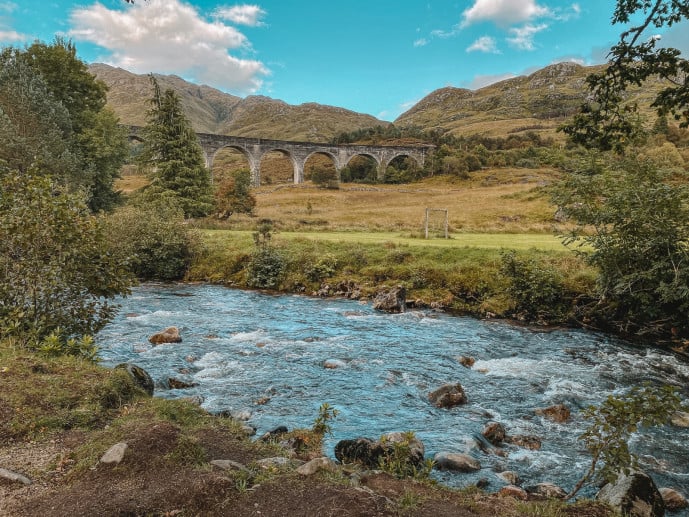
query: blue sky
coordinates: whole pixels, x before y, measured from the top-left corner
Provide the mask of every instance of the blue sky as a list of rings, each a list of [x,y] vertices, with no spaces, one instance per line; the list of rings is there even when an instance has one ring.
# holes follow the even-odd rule
[[[252,94],[264,95],[293,104],[315,102],[341,107],[391,120],[437,88],[452,86],[474,89],[504,78],[527,74],[549,64],[567,60],[589,65],[601,63],[624,27],[610,25],[615,0],[349,0],[343,3],[311,0],[260,0],[250,3],[234,3],[221,0],[137,0],[134,6],[122,0],[78,1],[56,0],[0,0],[0,45],[22,46],[37,39],[49,42],[58,34],[73,39],[81,58],[88,62],[103,62],[138,73],[154,72],[177,75],[242,97]],[[665,32],[661,41],[689,53],[689,24],[684,23]]]

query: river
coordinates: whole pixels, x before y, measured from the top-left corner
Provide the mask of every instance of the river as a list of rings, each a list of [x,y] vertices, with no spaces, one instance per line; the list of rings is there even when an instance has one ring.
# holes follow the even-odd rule
[[[391,431],[414,431],[425,445],[428,458],[437,452],[470,452],[482,463],[482,470],[474,474],[433,473],[442,483],[461,487],[487,477],[492,491],[506,483],[496,476],[496,470],[516,470],[525,486],[548,480],[569,490],[589,465],[589,457],[578,438],[586,424],[577,411],[645,381],[680,386],[683,399],[689,398],[689,364],[668,353],[639,348],[609,336],[578,330],[536,331],[497,321],[485,321],[418,310],[396,315],[375,312],[370,305],[356,301],[267,294],[206,285],[145,285],[137,288],[124,300],[118,317],[99,334],[100,355],[106,367],[128,361],[144,367],[156,382],[156,395],[171,398],[199,395],[210,412],[228,411],[246,419],[261,434],[277,426],[310,427],[325,401],[340,412],[332,423],[333,435],[326,440],[325,453],[332,457],[336,441],[361,436],[374,438]],[[642,431],[632,437],[633,449],[658,485],[672,487],[689,496],[689,430],[670,426]],[[490,421],[502,422],[510,435],[524,434],[540,436],[543,448],[534,451],[507,445],[507,459],[473,449],[473,436]],[[461,382],[470,402],[450,410],[434,408],[427,400],[427,393],[447,382]],[[572,409],[573,419],[560,425],[535,414],[533,410],[563,403]],[[180,327],[183,343],[151,346],[147,337],[169,326]],[[192,388],[180,390],[166,389],[168,377],[198,384]],[[470,369],[457,362],[461,355],[477,359]],[[337,368],[324,368],[326,360]],[[593,495],[592,488],[582,494]]]

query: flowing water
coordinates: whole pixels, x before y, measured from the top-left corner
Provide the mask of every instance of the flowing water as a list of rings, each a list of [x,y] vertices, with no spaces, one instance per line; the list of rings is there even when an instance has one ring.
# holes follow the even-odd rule
[[[505,483],[494,474],[500,470],[516,470],[526,485],[549,480],[568,490],[588,467],[589,458],[578,439],[586,424],[576,411],[645,381],[678,385],[685,400],[689,397],[689,364],[672,355],[653,350],[636,348],[613,338],[577,330],[539,332],[506,324],[418,311],[395,315],[376,312],[369,305],[347,300],[270,295],[205,285],[144,285],[123,301],[119,317],[98,335],[104,365],[130,362],[143,366],[157,382],[156,395],[171,398],[197,395],[203,398],[203,407],[212,412],[226,411],[247,419],[261,434],[277,426],[310,427],[325,401],[340,412],[332,424],[334,434],[326,442],[326,453],[332,457],[336,441],[361,436],[376,438],[389,431],[413,431],[424,442],[428,458],[437,452],[469,452],[482,462],[482,470],[474,474],[434,473],[443,483],[459,487],[487,477],[493,490]],[[689,430],[671,426],[644,431],[632,437],[633,448],[659,486],[674,487],[689,496]],[[507,459],[476,450],[474,437],[491,420],[502,422],[509,434],[536,435],[542,439],[542,449],[535,451],[509,446]],[[427,393],[448,382],[460,382],[468,395],[469,404],[448,410],[435,408],[427,402]],[[572,409],[573,420],[559,425],[534,414],[534,410],[563,402]],[[179,326],[184,342],[153,347],[147,340],[150,335],[169,326]],[[165,389],[169,377],[198,384],[185,390]],[[459,355],[477,358],[472,368],[464,368],[458,361]]]

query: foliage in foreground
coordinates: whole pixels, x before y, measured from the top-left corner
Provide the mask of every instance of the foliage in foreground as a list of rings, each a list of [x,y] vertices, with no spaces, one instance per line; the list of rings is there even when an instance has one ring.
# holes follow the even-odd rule
[[[597,407],[593,406],[586,409],[582,415],[591,423],[579,438],[592,455],[591,467],[565,498],[570,499],[590,480],[602,480],[606,482],[614,482],[620,473],[628,474],[632,470],[638,468],[638,458],[629,451],[629,442],[631,435],[641,428],[662,425],[668,423],[673,414],[680,409],[681,400],[675,387],[667,386],[660,388],[647,386],[633,388],[627,393],[621,396],[609,395],[605,401]]]
[[[52,177],[55,182],[68,187],[72,191],[83,190],[88,206],[93,212],[112,209],[119,201],[119,194],[114,191],[114,182],[120,175],[120,169],[126,158],[128,149],[125,130],[118,126],[117,116],[106,106],[106,86],[89,72],[86,64],[76,57],[76,47],[70,42],[58,37],[51,45],[37,41],[24,49],[5,48],[0,51],[0,160],[4,160],[10,169],[25,173],[31,169]]]
[[[598,301],[593,314],[600,322],[626,334],[686,337],[689,333],[689,188],[685,178],[675,178],[648,161],[632,159],[606,161],[606,157],[592,153],[589,161],[579,170],[567,176],[554,192],[554,200],[566,214],[579,224],[566,238],[566,244],[580,244],[579,252],[589,264],[598,270]]]
[[[588,87],[592,94],[591,99],[563,130],[574,142],[590,148],[621,151],[636,140],[642,131],[637,106],[625,104],[624,99],[628,88],[641,85],[647,80],[658,77],[667,80],[666,87],[659,92],[652,104],[661,116],[672,113],[675,119],[681,121],[680,127],[689,126],[689,62],[681,56],[681,50],[657,44],[661,37],[649,36],[647,30],[673,26],[689,18],[689,6],[684,2],[673,0],[636,1],[618,0],[612,19],[612,23],[627,24],[640,17],[641,23],[633,25],[621,34],[619,42],[610,49],[608,66],[603,72],[590,75],[587,79]]]
[[[70,193],[47,178],[39,175],[6,173],[0,180],[0,337],[15,337],[35,346],[52,334],[66,340],[95,334],[114,317],[117,306],[111,301],[118,295],[127,294],[134,280],[127,268],[125,260],[112,254],[100,219],[91,214],[82,196]]]

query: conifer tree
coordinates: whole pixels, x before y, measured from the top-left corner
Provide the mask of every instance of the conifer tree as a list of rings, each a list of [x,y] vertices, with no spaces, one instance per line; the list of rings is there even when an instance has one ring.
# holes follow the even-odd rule
[[[189,121],[184,113],[179,96],[171,89],[162,92],[156,78],[152,74],[150,78],[154,92],[150,101],[151,107],[147,113],[147,124],[143,130],[144,145],[138,163],[148,174],[152,182],[148,188],[151,192],[167,196],[173,193],[187,217],[200,217],[208,215],[212,209],[212,194],[210,174],[204,163],[203,153]]]

